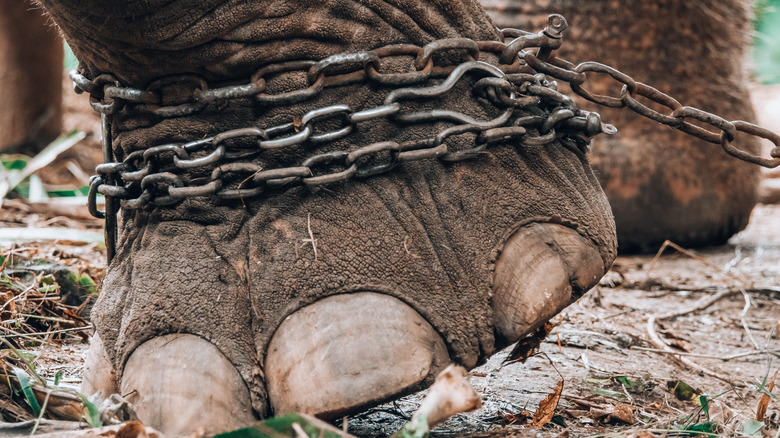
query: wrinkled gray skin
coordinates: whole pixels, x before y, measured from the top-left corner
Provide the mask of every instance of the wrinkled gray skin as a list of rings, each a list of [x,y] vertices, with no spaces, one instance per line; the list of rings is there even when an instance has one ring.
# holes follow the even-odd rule
[[[491,275],[497,252],[514,229],[535,222],[565,223],[597,248],[605,270],[613,261],[616,249],[614,225],[607,201],[590,169],[586,155],[556,143],[535,147],[498,146],[478,160],[449,165],[436,162],[407,163],[390,174],[316,190],[297,188],[258,200],[226,202],[205,198],[193,198],[173,207],[123,212],[121,216],[119,251],[110,267],[92,318],[120,380],[126,358],[143,342],[167,333],[193,333],[213,343],[235,366],[249,388],[256,416],[269,414],[261,367],[269,340],[283,319],[305,305],[335,294],[370,290],[397,297],[420,313],[444,339],[452,361],[475,367],[508,341],[496,336],[491,307]],[[262,64],[293,59],[319,59],[332,54],[407,42],[421,45],[438,38],[465,36],[476,40],[499,39],[495,27],[475,1],[261,1],[187,0],[105,1],[41,0],[80,60],[80,70],[90,78],[108,71],[130,86],[142,87],[155,77],[192,71],[214,81],[239,78],[242,83]],[[380,104],[387,92],[358,85],[324,92],[320,102],[266,109],[249,99],[206,110],[192,117],[165,120],[127,110],[118,114],[113,127],[115,155],[121,158],[130,152],[165,143],[187,141],[229,129],[254,125],[271,126],[328,103],[347,103],[357,110]],[[401,131],[390,122],[378,122],[326,148],[348,149],[382,139],[396,139],[411,132],[417,137],[432,132],[432,125]],[[429,103],[459,109],[482,119],[495,116],[494,109],[471,104],[466,90],[446,101]],[[262,155],[255,161],[269,167],[299,163],[308,153],[286,153]],[[308,236],[307,217],[317,242],[317,260],[311,246],[300,244]],[[271,93],[299,86],[280,80]],[[406,69],[409,65],[394,65],[387,68]]]
[[[697,107],[730,120],[756,122],[747,87],[749,80],[747,56],[752,36],[752,0],[631,0],[619,1],[547,0],[480,0],[498,25],[534,28],[545,23],[548,13],[560,13],[566,17],[570,26],[558,55],[575,62],[595,61],[607,64],[674,97],[682,104]],[[611,109],[593,105],[605,121],[619,127],[617,135],[597,137],[593,142],[592,164],[614,211],[620,252],[655,252],[666,239],[686,247],[722,244],[746,226],[756,198],[760,167],[727,156],[718,146],[662,126],[627,109]],[[590,74],[588,89],[612,95],[620,89],[609,76]],[[740,133],[733,144],[754,154],[760,151],[758,139]]]

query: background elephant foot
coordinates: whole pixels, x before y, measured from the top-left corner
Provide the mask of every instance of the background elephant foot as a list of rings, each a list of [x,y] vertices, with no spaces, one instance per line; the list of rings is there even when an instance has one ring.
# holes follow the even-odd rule
[[[705,0],[697,2],[682,0],[631,0],[620,2],[604,0],[583,1],[575,0],[481,0],[499,28],[507,26],[534,29],[545,22],[549,13],[562,13],[570,23],[558,55],[573,62],[596,61],[615,67],[634,78],[672,96],[684,105],[697,107],[727,119],[756,122],[749,98],[744,61],[750,38],[750,2],[742,0]],[[625,109],[609,109],[578,99],[584,109],[598,111],[605,122],[616,125],[618,133],[608,138],[601,136],[593,140],[591,162],[613,209],[620,252],[655,251],[666,238],[684,246],[722,245],[732,234],[744,229],[755,202],[760,168],[731,158],[718,146],[673,130]],[[590,74],[586,88],[595,94],[620,95],[620,85],[606,75]],[[737,136],[735,143],[739,148],[756,153],[759,143],[745,134]],[[642,99],[642,103],[666,114],[672,111]]]
[[[451,362],[443,339],[420,314],[403,302],[389,295],[367,292],[331,296],[299,310],[284,320],[269,344],[265,365],[268,393],[275,416],[297,411],[316,415],[325,418],[336,418],[422,388],[432,382],[436,375]]]
[[[171,437],[188,436],[201,428],[208,434],[230,431],[247,425],[254,421],[248,389],[236,369],[213,344],[197,336],[186,334],[172,334],[154,338],[139,346],[131,355],[125,366],[121,384],[121,394],[133,405],[141,421]]]
[[[638,123],[626,123],[627,128],[622,137],[599,141],[594,147],[593,163],[615,216],[619,247],[620,252],[655,252],[666,239],[684,246],[691,247],[723,244],[734,234],[745,228],[757,198],[758,168],[725,155],[716,145],[710,145],[701,140],[658,128],[654,131],[643,130],[631,131]],[[746,108],[747,113],[752,114],[752,109]]]

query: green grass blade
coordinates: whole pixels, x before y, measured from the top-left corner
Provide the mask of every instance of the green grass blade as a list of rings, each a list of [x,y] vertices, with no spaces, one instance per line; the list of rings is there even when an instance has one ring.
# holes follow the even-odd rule
[[[86,407],[87,411],[85,414],[85,418],[87,422],[91,427],[96,428],[102,426],[102,422],[100,418],[99,412],[96,406],[91,402],[81,393],[76,394],[81,398],[82,402]]]
[[[23,370],[17,367],[13,367],[14,374],[15,374],[19,382],[20,387],[28,403],[32,409],[35,416],[40,416],[42,412],[39,404],[38,403],[31,386],[28,374]]]

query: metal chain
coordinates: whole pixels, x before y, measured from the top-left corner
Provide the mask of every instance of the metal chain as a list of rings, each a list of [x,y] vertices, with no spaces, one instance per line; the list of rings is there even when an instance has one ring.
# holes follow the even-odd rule
[[[246,198],[258,195],[267,189],[293,185],[299,183],[314,186],[384,173],[403,162],[435,158],[451,162],[476,157],[489,145],[513,137],[522,137],[521,145],[544,145],[558,137],[567,136],[583,148],[587,139],[602,132],[613,133],[614,127],[602,124],[598,114],[578,110],[571,99],[556,91],[556,85],[519,62],[496,66],[478,60],[484,52],[502,56],[508,46],[496,41],[480,42],[459,38],[439,40],[422,47],[405,44],[389,46],[372,51],[335,55],[320,61],[293,61],[263,67],[254,74],[250,84],[210,89],[205,81],[190,75],[154,81],[146,90],[123,87],[111,75],[101,75],[91,82],[75,71],[70,73],[77,90],[90,92],[92,107],[108,117],[131,103],[135,110],[146,111],[168,118],[186,116],[228,99],[252,97],[267,105],[286,105],[315,99],[323,89],[363,81],[373,81],[390,87],[431,82],[431,78],[446,76],[444,80],[426,87],[404,87],[392,89],[381,106],[355,111],[347,105],[333,105],[309,111],[297,120],[266,128],[253,127],[230,130],[211,137],[182,144],[167,144],[133,152],[119,162],[108,159],[99,167],[91,185],[90,207],[93,214],[100,216],[94,201],[97,193],[120,200],[123,209],[136,209],[150,204],[156,206],[171,205],[186,197],[215,195],[222,199]],[[305,143],[317,144],[334,141],[349,135],[357,125],[380,117],[410,124],[446,120],[457,124],[431,137],[398,143],[390,141],[377,142],[349,151],[327,152],[310,157],[295,167],[268,169],[246,161],[248,157],[265,150],[298,148]],[[440,96],[452,90],[465,75],[476,73],[485,76],[474,84],[474,98],[492,103],[504,113],[492,120],[480,121],[460,112],[439,109],[402,114],[402,101]],[[306,73],[309,83],[307,88],[274,95],[265,94],[266,77],[291,72]],[[159,107],[163,85],[183,83],[195,85],[191,101],[171,106]],[[379,60],[399,56],[415,56],[415,71],[404,73],[382,73]],[[207,184],[193,186],[179,174],[188,169],[214,167]],[[436,66],[433,59],[438,53],[455,50],[465,52],[468,60],[454,66]],[[474,133],[474,146],[466,150],[450,151],[446,138],[465,133]],[[554,39],[550,28],[539,34],[523,33],[511,49]],[[514,109],[540,105],[551,108],[546,116],[515,117]],[[337,118],[342,126],[322,132],[315,130],[318,123]],[[225,143],[237,139],[252,140],[252,146],[229,150]],[[330,173],[316,172],[315,168],[336,164],[340,170]],[[243,182],[239,187],[225,188],[227,180]],[[327,71],[336,69],[342,73],[329,76]],[[382,163],[376,165],[374,157],[381,157]],[[539,134],[529,134],[528,129],[536,130]]]
[[[729,121],[699,109],[681,105],[677,100],[607,65],[588,61],[575,65],[553,55],[568,24],[561,15],[550,15],[547,28],[536,34],[514,29],[502,30],[507,43],[456,38],[438,40],[421,47],[409,44],[391,45],[374,50],[330,56],[320,61],[302,60],[266,65],[255,72],[247,84],[210,88],[206,80],[196,75],[178,75],[155,80],[144,89],[125,87],[114,75],[102,74],[91,80],[73,70],[70,74],[76,92],[89,92],[92,108],[104,115],[104,159],[90,185],[89,204],[91,214],[107,219],[107,233],[116,235],[116,199],[123,209],[171,205],[189,197],[215,196],[221,199],[245,199],[293,185],[316,186],[386,173],[403,162],[437,158],[448,163],[478,156],[490,145],[512,138],[515,144],[529,146],[548,144],[555,139],[586,150],[590,138],[598,134],[616,132],[613,126],[603,124],[597,113],[579,110],[571,98],[557,91],[557,82],[547,80],[547,76],[569,83],[574,93],[603,106],[629,109],[645,117],[719,145],[728,153],[742,160],[767,167],[780,166],[780,135],[743,121]],[[110,128],[112,115],[131,105],[136,112],[148,112],[164,118],[184,117],[233,99],[254,98],[263,106],[283,106],[315,101],[325,89],[366,82],[391,89],[381,106],[358,110],[343,104],[317,108],[276,126],[238,128],[196,141],[160,145],[130,153],[120,162],[113,161]],[[353,149],[316,154],[291,167],[267,169],[251,161],[266,150],[300,149],[302,145],[330,143],[350,135],[359,124],[379,119],[411,124],[446,121],[454,124],[429,137],[402,142],[380,141]],[[462,112],[439,109],[405,112],[407,101],[441,96],[451,91],[465,76],[478,78],[472,85],[474,105],[492,104],[502,114],[490,120],[477,120]],[[737,131],[771,140],[775,145],[768,159],[756,156],[733,146]],[[597,95],[587,91],[588,72],[606,74],[623,84],[619,97]],[[272,95],[266,86],[272,78],[289,74],[306,75],[306,87]],[[405,72],[384,72],[382,65],[392,58],[414,58],[414,70]],[[191,96],[174,104],[162,105],[173,98],[164,94],[167,87],[188,85]],[[474,145],[464,150],[452,150],[448,138],[470,133]],[[466,60],[456,65],[437,65],[446,54],[459,54]],[[670,115],[658,112],[639,101],[640,96],[670,109]],[[96,210],[97,193],[107,196],[107,214]],[[195,169],[211,170],[207,178],[190,178]],[[717,129],[713,132],[689,122],[693,118]],[[519,114],[523,108],[535,108],[543,116]]]

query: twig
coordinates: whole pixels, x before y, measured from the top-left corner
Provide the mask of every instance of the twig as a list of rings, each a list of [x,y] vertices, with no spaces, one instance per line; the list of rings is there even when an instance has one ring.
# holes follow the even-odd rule
[[[4,336],[2,338],[9,339],[7,338],[25,337],[46,335],[76,331],[88,330],[93,328],[92,324],[84,327],[71,328],[41,332],[22,334],[18,334],[20,333]],[[39,339],[31,338],[38,342],[42,341]],[[12,330],[1,327],[0,328],[7,330],[12,331]]]
[[[739,290],[742,294],[745,301],[745,305],[740,315],[740,319],[743,327],[753,345],[756,349],[760,349],[760,347],[754,338],[751,331],[748,327],[745,317],[748,311],[751,306],[750,298],[746,291],[741,287],[739,287]]]
[[[734,386],[745,386],[736,383],[727,378],[721,376],[715,372],[701,366],[679,354],[661,339],[656,331],[655,326],[656,320],[668,319],[705,309],[721,299],[736,294],[738,291],[722,291],[713,296],[701,300],[695,305],[690,308],[678,311],[660,315],[655,314],[648,316],[647,327],[647,332],[652,343],[660,349],[673,354],[674,358],[690,368],[698,371]]]
[[[606,410],[607,406],[603,404],[598,404],[595,402],[589,400],[582,397],[569,394],[562,394],[561,398],[568,400],[579,405],[588,407],[594,409],[599,409]]]
[[[676,250],[690,257],[719,272],[723,275],[725,275],[742,284],[746,283],[743,279],[731,273],[729,265],[724,269],[722,269],[694,253],[666,239],[652,261],[646,273],[646,279],[656,262],[660,257],[662,253],[667,247],[671,247]],[[738,287],[745,301],[745,306],[741,314],[741,323],[750,340],[757,349],[761,349],[755,340],[745,321],[745,317],[750,307],[750,300],[749,296],[742,287]]]
[[[296,438],[308,438],[308,436],[304,431],[300,425],[300,424],[296,423],[292,423],[292,429],[294,430]]]
[[[660,349],[673,355],[676,360],[689,367],[712,377],[723,381],[733,386],[744,386],[719,375],[713,371],[699,365],[670,348],[668,344],[659,337],[655,329],[655,320],[669,319],[705,309],[719,300],[737,293],[741,293],[745,301],[741,316],[741,323],[753,345],[759,350],[761,350],[748,327],[745,317],[751,305],[749,296],[743,287],[739,286],[736,291],[730,290],[721,291],[710,297],[701,300],[691,308],[660,315],[655,314],[648,316],[647,332],[653,344]],[[744,280],[731,273],[729,265],[723,270],[705,259],[689,251],[666,239],[651,262],[646,273],[646,279],[663,252],[669,246],[730,278],[744,284]]]
[[[727,361],[735,359],[759,354],[776,353],[780,353],[780,350],[764,351],[766,350],[756,350],[725,356],[718,356],[703,354],[678,351],[669,351],[661,349],[651,348],[636,346],[631,346],[630,349],[644,351],[653,352],[665,354],[705,358],[710,359],[716,359],[724,361]]]
[[[712,268],[720,273],[740,282],[744,282],[745,281],[728,271],[724,272],[721,268],[715,265],[698,255],[680,246],[669,240],[665,240],[651,262],[645,274],[646,281],[649,277],[649,273],[653,270],[655,264],[667,247],[670,247]]]
[[[29,318],[45,320],[49,321],[65,323],[69,324],[73,324],[77,322],[76,321],[59,318],[54,317],[50,317],[38,315],[27,314],[19,313],[18,315],[22,317]]]
[[[675,292],[710,293],[725,289],[725,287],[716,285],[695,287],[685,286],[678,286],[669,284],[655,278],[648,278],[646,281],[627,283],[622,286],[626,289],[649,290],[648,285],[656,288],[660,290]],[[770,294],[775,293],[780,294],[780,287],[776,286],[755,286],[742,289],[749,293],[764,294]]]
[[[317,239],[314,238],[313,233],[311,227],[311,215],[309,212],[307,219],[307,230],[309,235],[309,239],[302,239],[303,244],[310,243],[313,249],[314,255],[314,261],[316,262],[318,257],[317,244],[316,245]]]
[[[25,298],[27,294],[35,289],[35,285],[34,284],[30,286],[29,286],[23,291],[10,299],[0,307],[0,313],[4,311],[8,305],[9,306],[12,303],[16,301],[21,300]]]
[[[12,333],[11,335],[3,335],[2,338],[3,340],[11,338],[15,338],[19,337],[24,338],[31,341],[45,343],[49,343],[41,339],[37,339],[27,334],[20,333],[9,328],[0,325],[0,330],[3,330]]]
[[[408,247],[407,240],[408,242],[409,237],[407,234],[404,238],[403,245],[404,249],[407,254],[413,258],[420,258],[420,256],[411,252],[410,251]]]

